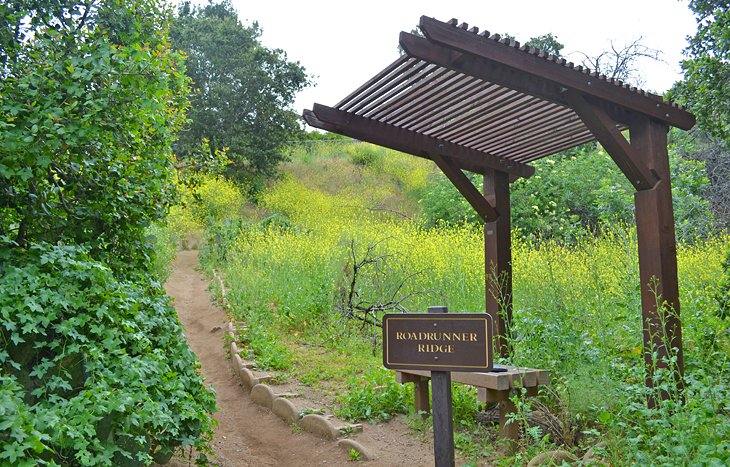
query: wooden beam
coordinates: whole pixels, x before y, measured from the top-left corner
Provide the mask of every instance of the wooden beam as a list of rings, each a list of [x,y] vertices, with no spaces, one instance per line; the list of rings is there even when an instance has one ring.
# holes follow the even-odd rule
[[[461,168],[482,174],[487,169],[493,169],[507,172],[514,178],[531,176],[534,172],[534,168],[525,164],[517,163],[483,152],[474,150],[452,143],[356,115],[319,104],[315,104],[312,111],[305,111],[304,118],[310,125],[407,153],[421,157],[431,159],[434,154],[445,156],[451,159]]]
[[[448,69],[511,89],[551,102],[564,106],[569,107],[564,95],[565,87],[530,74],[524,73],[495,62],[431,43],[427,39],[408,33],[400,32],[400,44],[408,56],[432,63]],[[628,124],[633,119],[634,113],[614,104],[601,102],[602,107],[614,120]]]
[[[419,26],[428,40],[436,44],[501,64],[525,74],[531,75],[563,87],[614,103],[631,110],[683,129],[688,130],[695,125],[695,117],[690,113],[662,100],[660,96],[648,95],[633,91],[593,75],[581,72],[503,43],[453,26],[426,16],[421,16]]]
[[[505,173],[496,171],[487,171],[484,175],[483,190],[486,201],[494,207],[499,215],[496,219],[485,223],[484,228],[485,254],[485,289],[486,311],[491,317],[494,324],[495,352],[504,357],[509,357],[511,352],[509,341],[512,318],[512,277],[511,244],[509,176]]]
[[[419,157],[429,160],[431,160],[431,155],[422,151],[409,151],[413,148],[407,148],[402,145],[397,145],[388,146],[373,141],[372,137],[361,131],[357,131],[350,128],[343,128],[338,126],[321,120],[310,110],[303,111],[303,117],[310,126],[331,132],[341,134],[362,141],[366,141]],[[482,173],[486,170],[484,166],[457,159],[453,159],[451,163],[461,169],[476,173]],[[514,179],[519,178],[513,175]]]
[[[636,217],[641,289],[642,315],[646,372],[646,385],[653,388],[655,383],[654,373],[657,368],[672,368],[675,379],[674,384],[677,391],[682,390],[683,358],[675,233],[667,143],[667,125],[645,118],[635,123],[631,128],[632,147],[645,158],[650,169],[659,174],[660,180],[652,189],[636,191],[635,196]],[[662,398],[669,398],[673,395],[663,391],[658,395]],[[657,402],[652,394],[648,402],[651,407]],[[671,356],[677,357],[673,364]]]
[[[447,159],[436,153],[432,155],[432,159],[436,164],[470,204],[485,222],[493,222],[498,218],[498,214],[461,170],[460,170]]]
[[[565,96],[570,105],[612,158],[628,179],[637,190],[647,190],[655,186],[658,181],[657,176],[649,170],[645,163],[617,128],[617,124],[601,109],[584,98],[581,94],[574,91],[566,91]]]

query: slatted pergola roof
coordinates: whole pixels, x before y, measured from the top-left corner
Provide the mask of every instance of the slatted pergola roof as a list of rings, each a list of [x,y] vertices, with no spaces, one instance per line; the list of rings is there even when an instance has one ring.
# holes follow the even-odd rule
[[[546,53],[451,20],[446,23],[424,16],[419,24],[425,38],[401,31],[400,45],[406,53],[333,107],[317,104],[303,114],[309,125],[433,160],[485,221],[485,290],[486,312],[494,319],[498,350],[504,357],[509,355],[508,341],[512,304],[509,182],[533,174],[532,161],[597,139],[634,187],[640,272],[646,385],[654,386],[653,369],[666,365],[671,351],[682,373],[682,345],[673,212],[667,142],[669,126],[690,130],[696,118],[684,109],[655,95],[605,77]],[[461,170],[485,174],[481,193]],[[629,129],[630,140],[623,135]]]
[[[676,105],[665,101],[659,96],[637,89],[536,49],[471,28],[454,20],[445,23],[423,16],[420,25],[427,38],[401,32],[400,43],[406,53],[333,107],[316,104],[312,111],[305,111],[304,118],[312,126],[341,133],[427,158],[434,152],[451,159],[459,168],[481,173],[486,168],[507,171],[514,177],[531,175],[535,170],[526,163],[597,139],[575,107],[577,102],[593,114],[597,108],[604,121],[610,120],[608,132],[626,130],[636,112],[688,130],[694,123],[694,117]],[[638,187],[651,184],[651,180],[642,180]]]

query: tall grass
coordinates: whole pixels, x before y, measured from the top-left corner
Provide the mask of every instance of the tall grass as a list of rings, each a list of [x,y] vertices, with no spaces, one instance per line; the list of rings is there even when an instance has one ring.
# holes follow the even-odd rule
[[[717,317],[713,297],[721,277],[720,260],[730,241],[729,236],[719,236],[678,250],[681,304],[687,373],[686,408],[643,412],[645,400],[639,279],[635,228],[618,224],[597,238],[587,237],[570,247],[548,242],[532,244],[513,238],[514,300],[514,355],[508,363],[551,370],[555,397],[576,417],[612,441],[612,455],[622,462],[643,462],[653,448],[669,456],[677,442],[684,446],[683,459],[702,463],[709,459],[730,460],[728,450],[706,448],[708,440],[717,444],[730,432],[727,420],[730,400],[730,388],[729,335],[730,323]],[[280,345],[291,345],[297,339],[317,340],[337,352],[338,338],[361,328],[361,323],[346,325],[336,310],[343,290],[351,285],[351,264],[368,253],[378,260],[380,272],[363,270],[355,293],[362,297],[378,298],[374,290],[405,281],[400,291],[406,309],[423,313],[429,305],[448,305],[455,313],[484,311],[484,242],[482,230],[466,225],[427,229],[390,209],[373,210],[376,174],[388,173],[390,183],[417,191],[419,184],[408,180],[411,171],[390,170],[408,164],[389,151],[375,156],[351,155],[322,160],[303,155],[288,167],[289,173],[260,196],[260,203],[277,221],[227,221],[227,235],[216,237],[225,244],[208,244],[205,253],[206,262],[224,268],[236,314],[277,334]],[[350,373],[362,374],[362,365],[380,367],[377,344],[372,348],[373,333],[364,333],[361,337],[371,344],[355,347],[372,356],[360,356]],[[361,382],[345,382],[346,371],[336,374],[354,391],[350,399],[360,401],[368,391]],[[362,174],[338,177],[320,171],[334,170],[341,174],[363,163]],[[713,430],[702,429],[704,443],[682,430],[713,426]],[[350,176],[367,181],[353,189]],[[372,384],[383,384],[381,375]],[[411,207],[405,214],[415,218]]]

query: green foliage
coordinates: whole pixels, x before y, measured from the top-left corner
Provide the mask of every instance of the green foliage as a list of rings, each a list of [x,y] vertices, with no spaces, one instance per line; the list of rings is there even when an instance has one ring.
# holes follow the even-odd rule
[[[550,33],[530,38],[525,45],[539,49],[561,58],[561,52],[564,47],[564,45],[558,41],[557,37]]]
[[[17,34],[0,34],[0,212],[0,245],[4,247],[42,241],[54,243],[60,241],[89,244],[91,255],[107,262],[114,270],[128,273],[148,269],[151,247],[143,237],[145,227],[164,216],[175,194],[171,179],[171,145],[184,118],[188,88],[179,56],[170,50],[165,38],[169,12],[162,1],[120,0],[112,2],[3,2],[3,30]]]
[[[590,196],[601,201],[581,212],[588,218],[606,219],[597,235],[582,234],[569,243],[561,237],[534,242],[513,235],[514,355],[506,363],[551,370],[551,393],[541,396],[540,402],[569,421],[578,420],[577,430],[601,432],[613,465],[651,463],[654,441],[661,456],[668,456],[673,444],[686,446],[685,465],[727,463],[724,442],[730,382],[727,357],[730,353],[730,322],[715,313],[722,269],[720,258],[726,254],[730,238],[717,234],[678,244],[678,263],[687,389],[687,410],[673,419],[667,411],[629,412],[646,406],[636,231],[630,223],[608,222],[616,212],[631,219],[631,195],[611,181],[624,179],[604,152],[591,148],[545,164],[539,175],[549,176],[550,166],[567,163],[566,173],[581,180],[541,185],[568,200],[595,189]],[[396,286],[409,274],[409,292],[431,291],[454,312],[484,310],[484,262],[482,230],[471,225],[439,225],[425,230],[419,222],[363,208],[405,156],[388,152],[381,167],[357,166],[353,171],[362,183],[353,191],[341,179],[353,166],[346,152],[324,144],[311,146],[329,152],[321,157],[302,151],[285,168],[298,176],[285,176],[262,192],[259,203],[276,220],[265,226],[259,219],[244,219],[223,224],[223,246],[208,245],[208,260],[225,273],[233,315],[247,322],[266,323],[267,340],[297,347],[290,371],[307,383],[340,391],[343,378],[351,376],[340,404],[341,415],[357,419],[381,419],[411,408],[410,384],[401,389],[381,367],[379,333],[363,333],[360,325],[345,321],[333,308],[346,273],[353,239],[358,259],[371,244],[385,272],[376,282],[363,281],[357,293],[366,298],[381,286]],[[490,452],[481,445],[479,427],[472,422],[477,406],[472,387],[454,386],[455,424],[460,431],[459,444],[471,453]],[[689,164],[686,183],[677,175],[675,190],[696,194],[703,184],[701,167]],[[544,433],[532,429],[526,450],[503,465],[550,447]],[[417,313],[434,304],[434,294],[414,293],[402,305]],[[585,172],[593,172],[594,186],[590,186]],[[524,196],[540,191],[522,187]],[[520,406],[525,419],[531,406]],[[603,166],[616,171],[604,175]],[[401,406],[401,390],[408,391]]]
[[[718,304],[717,315],[724,319],[730,317],[730,247],[725,256],[725,258],[722,264],[723,270],[723,278],[716,296]]]
[[[699,126],[730,145],[730,34],[730,4],[724,0],[691,0],[689,6],[696,15],[698,28],[696,34],[689,39],[689,45],[685,52],[688,58],[681,63],[684,73],[684,81],[676,83],[671,92],[673,98],[689,107],[696,114]]]
[[[38,244],[21,254],[7,249],[0,254],[0,274],[4,280],[0,292],[0,363],[2,367],[0,393],[0,462],[5,463],[56,463],[64,465],[149,465],[154,458],[179,447],[193,445],[205,451],[205,442],[212,434],[212,420],[208,417],[215,409],[214,395],[204,388],[196,357],[187,346],[174,310],[158,286],[117,281],[106,266],[93,260],[79,247]]]
[[[607,153],[595,145],[586,145],[535,162],[536,172],[532,177],[519,179],[511,185],[512,223],[518,235],[530,241],[553,239],[572,244],[592,232],[598,232],[611,224],[634,222],[633,189]],[[703,162],[682,159],[674,149],[670,155],[677,236],[680,241],[691,241],[708,236],[714,229],[709,203],[703,196],[709,184]],[[431,227],[441,222],[452,224],[466,222],[480,225],[482,221],[470,205],[443,175],[433,175],[421,201],[422,214],[425,226]],[[475,186],[481,185],[481,178],[473,174],[468,174]]]
[[[342,397],[337,415],[352,421],[358,421],[365,420],[373,422],[390,420],[394,414],[406,413],[412,405],[413,396],[411,387],[396,382],[394,372],[381,367],[367,369],[362,375],[352,377],[348,382],[348,390]]]
[[[262,31],[257,22],[245,27],[239,20],[236,11],[228,0],[217,3],[211,2],[203,6],[191,6],[190,2],[181,3],[171,31],[171,39],[174,47],[187,55],[187,73],[194,83],[194,92],[191,97],[190,124],[188,131],[181,133],[175,150],[181,161],[186,162],[196,157],[196,153],[202,139],[208,139],[211,153],[227,148],[228,164],[225,171],[226,176],[249,185],[258,178],[273,176],[278,164],[285,159],[284,146],[299,130],[298,116],[289,109],[297,92],[310,84],[304,69],[298,62],[288,61],[285,51],[265,48],[259,41]]]
[[[478,224],[483,222],[476,212],[442,172],[436,172],[431,175],[420,200],[421,215],[426,228],[434,227],[442,223],[456,225],[465,223]],[[475,186],[481,186],[482,176],[467,171],[467,176]]]

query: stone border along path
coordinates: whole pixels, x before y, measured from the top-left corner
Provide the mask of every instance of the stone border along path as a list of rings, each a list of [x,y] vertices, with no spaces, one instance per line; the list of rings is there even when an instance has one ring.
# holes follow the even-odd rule
[[[370,449],[348,436],[362,431],[362,424],[332,423],[333,415],[324,416],[313,412],[302,416],[293,401],[299,396],[291,392],[275,393],[273,388],[268,383],[274,379],[271,375],[254,373],[255,362],[245,361],[241,358],[236,340],[236,329],[232,321],[228,321],[226,330],[226,334],[231,341],[228,347],[232,369],[243,387],[249,394],[252,401],[261,406],[270,410],[286,423],[291,426],[295,426],[314,435],[330,441],[337,441],[337,445],[348,453],[352,450],[359,452],[361,460],[374,460],[375,457]],[[230,309],[226,296],[226,289],[220,276],[213,270],[214,276],[218,281],[221,292],[221,297],[225,308]]]

